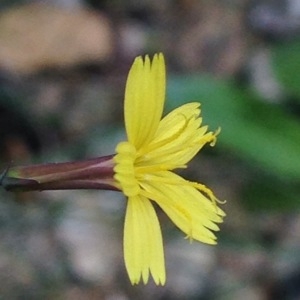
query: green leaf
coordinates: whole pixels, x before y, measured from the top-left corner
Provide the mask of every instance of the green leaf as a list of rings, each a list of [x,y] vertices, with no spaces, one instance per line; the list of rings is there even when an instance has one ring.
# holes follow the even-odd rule
[[[274,69],[279,80],[290,94],[296,96],[300,100],[300,78],[299,74],[300,64],[300,40],[290,42],[276,45],[273,49],[272,56]]]
[[[299,200],[300,186],[287,181],[279,180],[273,176],[269,176],[265,174],[253,174],[247,185],[244,186],[241,192],[241,196],[240,198],[244,206],[248,209],[254,211],[261,210],[285,211],[298,210],[300,204]]]

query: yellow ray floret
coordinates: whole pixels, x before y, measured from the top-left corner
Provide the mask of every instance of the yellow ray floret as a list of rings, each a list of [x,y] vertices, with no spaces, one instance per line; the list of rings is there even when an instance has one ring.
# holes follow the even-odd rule
[[[152,65],[148,56],[146,56],[144,62],[141,56],[136,58],[130,70],[126,85],[124,110],[126,130],[129,142],[130,142],[138,148],[150,141],[153,137],[159,125],[163,110],[165,98],[165,91],[166,87],[165,80],[165,66],[163,54],[154,55]]]
[[[114,175],[117,185],[128,198],[124,230],[124,253],[125,263],[131,283],[136,284],[142,281],[147,284],[150,273],[156,284],[164,285],[166,278],[163,245],[160,226],[152,202],[157,203],[179,229],[184,232],[187,238],[196,240],[209,244],[216,244],[216,237],[213,232],[219,230],[218,223],[222,223],[225,213],[218,206],[219,202],[210,190],[202,184],[189,181],[174,173],[173,169],[186,168],[188,163],[206,143],[214,146],[218,132],[209,132],[207,126],[202,126],[200,103],[188,103],[174,110],[162,119],[162,115],[165,99],[165,66],[163,54],[156,54],[151,62],[148,56],[136,58],[128,76],[125,95],[125,124],[128,141],[120,142],[116,148]]]

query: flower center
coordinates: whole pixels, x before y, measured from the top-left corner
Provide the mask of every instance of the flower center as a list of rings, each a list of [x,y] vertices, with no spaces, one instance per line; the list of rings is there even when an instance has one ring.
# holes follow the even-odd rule
[[[135,174],[134,164],[136,157],[136,149],[131,143],[127,142],[121,142],[117,145],[116,150],[117,154],[115,155],[114,160],[116,164],[114,168],[115,175],[114,176],[115,180],[120,184],[121,189],[126,196],[131,197],[138,195],[140,192],[140,187]]]

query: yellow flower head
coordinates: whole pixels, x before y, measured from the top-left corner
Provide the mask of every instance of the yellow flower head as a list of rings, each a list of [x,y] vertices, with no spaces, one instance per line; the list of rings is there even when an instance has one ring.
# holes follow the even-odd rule
[[[216,244],[216,238],[212,231],[219,231],[217,224],[221,222],[225,214],[217,205],[216,199],[211,191],[202,184],[186,180],[172,171],[177,168],[185,168],[188,163],[206,143],[215,144],[217,133],[207,132],[207,126],[202,126],[199,103],[188,103],[174,110],[162,119],[163,110],[165,99],[166,79],[164,58],[161,53],[155,55],[151,63],[149,57],[137,57],[130,70],[127,81],[125,96],[125,123],[128,140],[117,145],[116,150],[114,176],[118,186],[128,198],[124,230],[124,251],[125,263],[131,283],[136,285],[142,279],[144,283],[148,282],[150,272],[156,284],[164,285],[166,280],[165,269],[164,252],[161,231],[158,219],[151,201],[155,202],[170,218],[178,228],[184,232],[188,238],[200,241],[209,244]]]

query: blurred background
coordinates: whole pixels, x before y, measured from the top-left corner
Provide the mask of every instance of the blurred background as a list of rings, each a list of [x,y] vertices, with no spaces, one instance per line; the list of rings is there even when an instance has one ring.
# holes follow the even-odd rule
[[[168,73],[168,96],[166,112],[188,101],[201,101],[204,123],[209,125],[211,130],[222,128],[216,148],[207,147],[191,162],[185,176],[204,183],[213,189],[218,198],[228,201],[223,207],[228,215],[218,235],[219,246],[211,247],[196,242],[189,244],[163,213],[159,215],[163,230],[167,269],[167,283],[165,287],[156,287],[153,283],[131,287],[125,271],[122,252],[123,219],[126,202],[122,194],[105,191],[63,191],[20,193],[0,192],[0,299],[103,299],[107,300],[152,299],[164,300],[175,299],[209,300],[241,299],[245,300],[300,299],[300,0],[182,0],[165,1],[153,0],[131,1],[109,0],[48,0],[42,1],[0,0],[0,163],[3,168],[11,163],[16,165],[46,162],[59,162],[112,154],[117,143],[124,138],[123,111],[123,99],[126,76],[135,56],[147,53],[163,52],[166,58]]]

